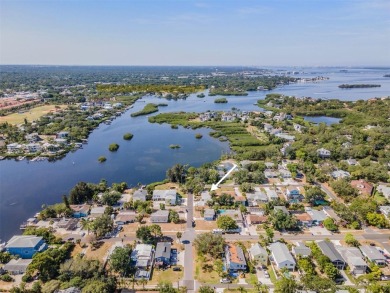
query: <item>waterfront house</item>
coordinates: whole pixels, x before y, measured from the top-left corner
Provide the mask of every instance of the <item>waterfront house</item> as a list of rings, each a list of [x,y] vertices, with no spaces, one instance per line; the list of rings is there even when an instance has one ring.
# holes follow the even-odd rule
[[[136,214],[134,211],[125,210],[121,210],[117,215],[114,222],[115,222],[116,225],[122,225],[135,222]]]
[[[264,128],[264,132],[265,131],[269,133],[273,130],[273,126],[271,124],[265,123],[263,124]]]
[[[17,259],[11,259],[8,263],[4,265],[3,270],[7,272],[12,275],[16,275],[23,274],[26,272],[28,266],[32,261],[32,259],[24,259],[21,258]]]
[[[40,144],[34,143],[30,143],[26,145],[26,147],[29,153],[33,153],[40,152],[42,148]]]
[[[311,249],[308,247],[302,242],[297,242],[297,245],[292,248],[292,252],[295,257],[299,257],[298,256],[305,258],[309,257],[311,254]]]
[[[213,221],[215,218],[215,210],[213,209],[205,209],[204,212],[204,220],[209,221]]]
[[[317,150],[317,155],[321,158],[329,158],[331,156],[331,152],[328,150],[324,148],[321,148]]]
[[[73,216],[74,218],[78,218],[87,217],[90,209],[90,205],[84,204],[80,204],[78,205],[70,205],[70,207],[73,212]]]
[[[363,256],[361,252],[358,248],[354,247],[350,247],[336,246],[336,248],[340,253],[343,258],[349,267],[350,270],[352,274],[365,274],[367,270],[368,266],[366,262],[364,261]]]
[[[167,210],[159,210],[151,214],[151,222],[154,223],[168,223],[169,219],[169,211]]]
[[[284,243],[278,242],[276,242],[269,245],[269,248],[271,252],[272,258],[276,265],[278,269],[286,268],[289,270],[294,270],[296,265],[296,263],[293,257]]]
[[[388,186],[384,184],[379,184],[377,188],[377,191],[383,194],[383,196],[387,198],[389,201],[390,199],[390,186]]]
[[[249,249],[249,253],[252,260],[255,261],[256,261],[263,265],[267,265],[268,261],[268,254],[266,250],[258,243],[254,243],[256,244],[252,244],[251,248]]]
[[[31,259],[35,253],[41,252],[47,249],[47,245],[42,237],[33,235],[16,235],[11,238],[7,243],[5,247],[6,251],[13,255],[17,255],[24,259]]]
[[[146,201],[147,191],[148,190],[143,189],[139,189],[134,192],[132,197],[133,201],[134,202],[138,200],[138,201],[142,201],[142,202]]]
[[[153,193],[152,200],[155,201],[160,201],[165,203],[169,205],[176,205],[177,201],[177,193],[175,189],[171,189],[167,190],[154,190]]]
[[[342,270],[345,268],[346,264],[343,258],[339,252],[337,250],[332,242],[328,241],[318,241],[317,244],[322,253],[329,258],[333,265],[339,269]]]
[[[359,247],[364,257],[366,257],[368,261],[372,262],[381,267],[386,266],[386,257],[375,248],[377,247],[373,247],[368,245],[364,245]]]
[[[12,143],[7,145],[7,152],[10,153],[18,153],[22,151],[22,145],[21,145],[17,143]]]
[[[72,231],[76,229],[79,220],[75,218],[63,218],[55,224],[55,226],[61,229],[63,229],[67,231]]]
[[[227,244],[225,247],[225,265],[226,269],[229,273],[233,272],[242,271],[246,271],[247,267],[247,265],[244,254],[242,248],[237,245],[231,244]]]
[[[171,252],[171,243],[169,242],[158,242],[156,246],[155,257],[155,265],[158,266],[168,266],[172,263],[170,262]]]
[[[361,195],[371,196],[373,192],[374,186],[368,182],[362,179],[358,180],[351,180],[351,186],[357,189]]]

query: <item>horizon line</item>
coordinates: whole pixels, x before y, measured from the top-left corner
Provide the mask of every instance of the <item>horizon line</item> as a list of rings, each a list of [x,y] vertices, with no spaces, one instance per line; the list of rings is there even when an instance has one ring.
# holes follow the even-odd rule
[[[326,67],[345,67],[349,68],[368,67],[385,68],[390,67],[390,63],[389,65],[218,65],[214,64],[210,65],[154,65],[132,65],[127,64],[123,65],[113,64],[35,64],[31,63],[21,64],[15,64],[9,63],[11,64],[0,64],[0,66],[38,66],[57,67],[61,66],[66,67],[73,67],[77,66],[82,67],[138,67],[319,67],[317,68]]]

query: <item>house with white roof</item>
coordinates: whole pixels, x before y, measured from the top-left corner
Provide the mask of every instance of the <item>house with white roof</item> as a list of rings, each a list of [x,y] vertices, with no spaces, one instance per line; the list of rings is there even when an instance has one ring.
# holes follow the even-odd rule
[[[269,249],[270,249],[273,260],[275,263],[278,269],[286,268],[289,270],[294,270],[296,265],[296,263],[293,257],[284,243],[278,242],[276,242],[269,245]]]
[[[32,259],[24,259],[21,258],[17,259],[11,259],[8,263],[3,266],[3,270],[7,272],[12,275],[15,275],[24,274],[27,270],[28,265],[32,262]]]
[[[168,223],[169,219],[169,211],[167,210],[159,210],[151,214],[150,218],[152,223]]]
[[[249,253],[252,260],[255,261],[256,261],[264,265],[267,265],[268,261],[268,254],[265,248],[261,247],[259,243],[254,243],[256,244],[252,244],[251,248],[249,249]]]
[[[279,197],[276,192],[275,190],[269,188],[265,188],[266,193],[269,200],[270,201],[277,200]]]
[[[351,176],[349,172],[342,170],[336,170],[331,173],[331,176],[335,179],[345,178],[349,178]]]
[[[324,148],[321,148],[317,150],[317,155],[321,158],[329,158],[331,156],[331,152],[328,150]]]
[[[176,205],[177,203],[177,193],[175,189],[171,189],[167,190],[154,190],[153,193],[152,200],[155,201],[160,201],[165,203],[169,205]]]
[[[140,279],[144,278],[149,279],[150,277],[151,268],[153,264],[154,254],[153,246],[148,244],[137,244],[135,248],[132,252],[130,257],[134,265],[137,269],[137,271],[135,275],[136,279]]]

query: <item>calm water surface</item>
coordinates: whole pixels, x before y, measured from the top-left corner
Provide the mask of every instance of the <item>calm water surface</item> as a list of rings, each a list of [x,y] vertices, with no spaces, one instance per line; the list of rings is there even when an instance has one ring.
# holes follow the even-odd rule
[[[67,155],[64,159],[54,162],[34,162],[6,160],[0,162],[0,239],[7,240],[14,234],[19,233],[18,228],[21,223],[40,209],[42,204],[51,204],[61,201],[62,194],[68,194],[71,188],[79,181],[98,182],[104,177],[109,183],[125,181],[130,185],[145,184],[164,179],[166,169],[176,163],[188,164],[196,166],[218,159],[223,152],[229,151],[228,145],[208,136],[209,129],[193,130],[180,128],[176,130],[171,129],[169,125],[149,124],[145,116],[131,118],[130,113],[142,109],[146,102],[168,103],[168,107],[160,107],[160,112],[186,111],[191,112],[216,111],[229,110],[233,107],[248,111],[259,110],[255,104],[257,100],[265,97],[266,92],[250,92],[248,96],[240,97],[227,97],[228,104],[216,104],[212,101],[217,97],[198,98],[192,94],[187,100],[169,101],[152,97],[147,97],[137,102],[132,109],[118,118],[110,125],[102,125],[90,135],[88,144],[83,149]],[[271,91],[288,95],[305,96],[320,98],[337,98],[343,100],[356,100],[390,95],[390,78],[383,77],[390,69],[354,69],[348,68],[348,72],[340,72],[340,68],[288,68],[300,72],[299,77],[327,76],[331,79],[314,83],[304,83],[288,85]],[[369,83],[382,84],[380,88],[342,90],[337,87],[343,83]],[[337,123],[336,118],[328,117],[309,117],[314,122]],[[120,145],[118,152],[112,153],[108,151],[108,145],[114,142]],[[125,132],[132,132],[135,137],[130,141],[125,141],[121,138]],[[103,155],[108,158],[104,164],[97,163],[97,158]],[[174,150],[169,148],[169,144],[179,144],[182,148]],[[203,133],[203,138],[199,140],[195,139],[195,133]]]

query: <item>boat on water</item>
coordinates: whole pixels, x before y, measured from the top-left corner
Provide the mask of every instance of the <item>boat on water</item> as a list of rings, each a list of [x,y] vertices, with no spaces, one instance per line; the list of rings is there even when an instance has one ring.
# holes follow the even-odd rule
[[[4,156],[0,156],[0,160],[4,160],[6,158]]]
[[[23,156],[19,156],[15,159],[18,161],[21,161],[25,159],[27,157]]]

